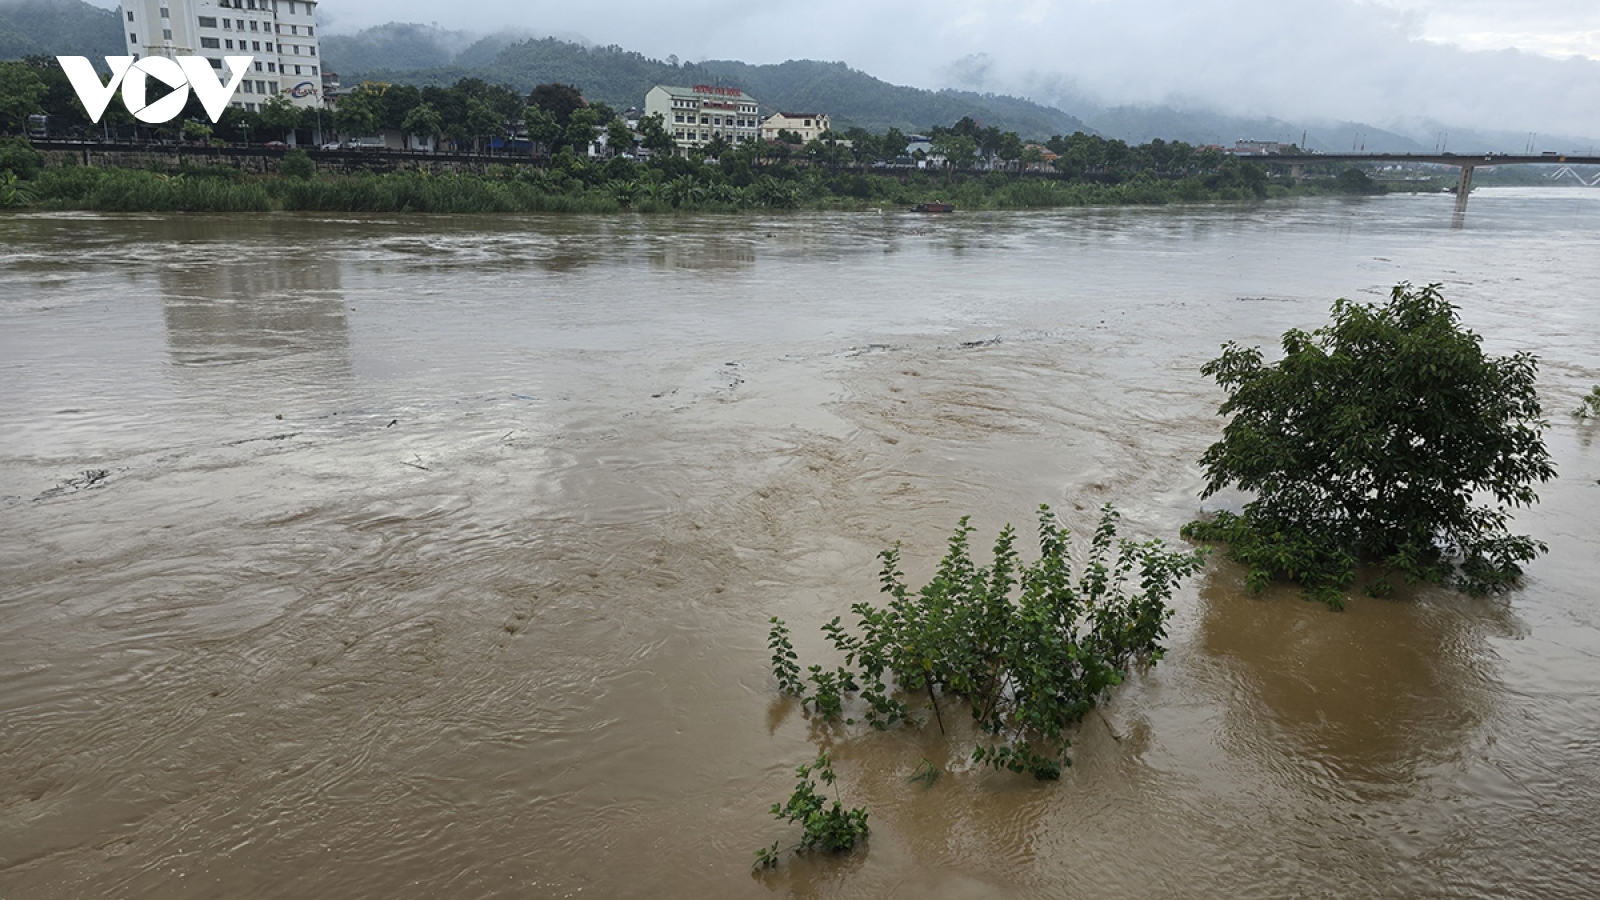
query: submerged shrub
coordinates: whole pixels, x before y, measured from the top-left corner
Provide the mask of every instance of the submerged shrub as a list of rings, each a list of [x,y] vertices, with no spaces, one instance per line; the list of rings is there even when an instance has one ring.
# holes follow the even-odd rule
[[[1529,354],[1489,357],[1434,284],[1418,290],[1402,283],[1383,306],[1339,300],[1333,306],[1333,323],[1312,333],[1291,329],[1282,337],[1284,359],[1267,366],[1259,349],[1226,344],[1222,355],[1201,369],[1229,393],[1218,413],[1231,417],[1222,436],[1200,459],[1209,477],[1203,498],[1232,485],[1257,495],[1238,513],[1186,525],[1185,536],[1228,543],[1232,557],[1250,567],[1249,585],[1258,591],[1273,578],[1287,578],[1337,609],[1359,563],[1372,563],[1413,580],[1445,582],[1472,593],[1502,592],[1517,583],[1522,565],[1547,548],[1529,537],[1509,534],[1510,508],[1537,502],[1533,486],[1555,476],[1541,436],[1541,410],[1535,386],[1536,360]]]
[[[831,670],[812,664],[801,677],[782,621],[774,620],[769,641],[780,691],[801,697],[803,706],[824,719],[854,724],[845,711],[856,707],[865,723],[879,729],[916,721],[911,704],[923,696],[943,732],[941,701],[963,703],[985,737],[972,751],[975,762],[1051,781],[1068,762],[1066,730],[1081,720],[1134,664],[1160,659],[1173,588],[1202,564],[1205,551],[1172,552],[1159,541],[1139,543],[1116,537],[1117,513],[1107,506],[1092,539],[1085,564],[1074,578],[1067,534],[1046,506],[1039,511],[1039,560],[1023,565],[1015,548],[1015,531],[1008,525],[997,537],[990,566],[976,566],[970,556],[968,519],[962,518],[933,579],[918,591],[909,590],[900,569],[899,546],[882,552],[882,591],[891,598],[882,608],[862,601],[851,607],[857,622],[852,630],[835,617],[822,629],[845,663]]]
[[[793,851],[801,853],[817,850],[839,853],[852,849],[869,834],[867,809],[860,807],[846,809],[838,796],[837,777],[832,768],[829,754],[823,751],[813,763],[797,767],[796,773],[799,780],[792,795],[785,804],[773,804],[771,814],[780,820],[803,825],[803,834]],[[781,853],[779,840],[756,851],[756,868],[771,868],[778,864]],[[818,790],[818,782],[835,790],[832,805]]]

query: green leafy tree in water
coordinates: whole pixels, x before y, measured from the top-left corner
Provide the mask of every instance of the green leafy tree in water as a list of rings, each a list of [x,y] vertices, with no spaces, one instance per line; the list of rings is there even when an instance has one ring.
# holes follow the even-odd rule
[[[1256,493],[1240,514],[1226,513],[1185,526],[1186,537],[1229,543],[1231,556],[1248,566],[1250,589],[1260,590],[1273,578],[1289,579],[1337,609],[1354,581],[1358,564],[1370,563],[1413,580],[1447,582],[1472,593],[1501,592],[1517,583],[1522,565],[1546,549],[1543,543],[1508,533],[1509,508],[1536,503],[1535,485],[1555,476],[1541,436],[1541,409],[1535,388],[1536,360],[1526,353],[1494,358],[1483,353],[1479,336],[1463,327],[1435,284],[1418,290],[1402,283],[1384,305],[1335,302],[1332,323],[1310,334],[1296,328],[1282,336],[1284,359],[1267,366],[1259,349],[1226,344],[1222,355],[1201,369],[1229,393],[1219,412],[1230,417],[1223,437],[1201,457],[1208,479],[1203,498],[1231,486]],[[1388,590],[1386,573],[1367,588],[1377,595]]]
[[[946,721],[940,703],[964,702],[984,737],[973,750],[974,761],[1051,781],[1068,761],[1066,730],[1081,720],[1135,663],[1159,660],[1169,611],[1166,603],[1177,583],[1200,568],[1205,551],[1168,552],[1159,541],[1139,543],[1116,537],[1117,513],[1106,507],[1083,566],[1075,579],[1067,534],[1047,507],[1040,507],[1039,560],[1025,566],[1015,548],[1015,531],[1008,526],[997,537],[990,566],[976,566],[969,550],[970,525],[962,518],[933,579],[917,592],[909,589],[899,568],[899,546],[883,552],[882,589],[891,598],[883,608],[863,602],[851,607],[858,621],[852,632],[836,617],[822,629],[845,663],[831,670],[814,664],[801,673],[782,621],[774,619],[768,642],[780,691],[801,697],[803,706],[825,720],[854,724],[857,705],[864,722],[879,729],[913,721],[912,701],[924,697],[942,732]]]

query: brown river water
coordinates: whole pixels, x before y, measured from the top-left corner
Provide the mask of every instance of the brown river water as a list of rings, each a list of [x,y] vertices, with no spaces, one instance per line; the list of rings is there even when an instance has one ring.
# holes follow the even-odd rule
[[[27,214],[0,216],[0,898],[863,897],[1600,897],[1600,426],[1567,415],[1600,376],[1600,190],[1480,190],[1460,231],[1448,195],[1223,207],[918,216],[904,213],[715,217],[397,217]],[[1170,539],[1200,510],[1198,454],[1219,435],[1218,390],[1197,372],[1226,339],[1272,346],[1285,328],[1319,326],[1336,296],[1379,299],[1398,281],[1439,282],[1492,352],[1534,351],[1559,475],[1517,525],[1550,545],[1517,593],[1485,601],[1430,589],[1333,613],[1284,589],[1248,596],[1238,568],[1218,558],[1177,594],[1167,659],[1117,690],[1074,736],[1074,767],[1055,785],[974,769],[960,735],[820,729],[776,695],[764,646],[769,615],[788,619],[803,657],[828,659],[816,626],[877,591],[877,552],[898,539],[913,582],[928,576],[957,517],[970,512],[983,548],[1006,521],[1031,534],[1034,506],[1049,502],[1079,534],[1113,501],[1129,533]],[[866,849],[751,873],[752,851],[798,832],[768,815],[821,745],[833,748],[845,801],[870,807]],[[924,755],[947,773],[929,787],[907,780]]]

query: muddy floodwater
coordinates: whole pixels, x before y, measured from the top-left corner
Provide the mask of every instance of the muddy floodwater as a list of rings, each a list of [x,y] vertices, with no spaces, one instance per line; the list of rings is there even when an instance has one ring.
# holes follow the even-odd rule
[[[730,898],[1597,897],[1600,880],[1600,425],[1567,415],[1600,379],[1600,189],[1478,191],[1463,230],[1450,229],[1450,196],[1305,201],[1282,205],[921,216],[903,213],[703,217],[404,217],[19,214],[0,216],[0,898]],[[1517,525],[1550,545],[1517,593],[1485,601],[1430,589],[1333,613],[1286,590],[1248,596],[1238,567],[1217,559],[1177,594],[1167,659],[1117,690],[1074,736],[1074,765],[1056,785],[974,769],[968,744],[927,732],[824,730],[777,697],[765,645],[768,616],[788,619],[803,658],[828,659],[817,626],[877,592],[877,552],[899,540],[910,579],[926,579],[958,517],[971,513],[981,548],[1009,521],[1031,539],[1034,507],[1049,502],[1079,535],[1113,501],[1131,534],[1169,539],[1201,509],[1198,455],[1219,435],[1218,390],[1197,371],[1228,340],[1273,346],[1285,328],[1319,326],[1336,296],[1379,299],[1398,281],[1438,282],[1493,353],[1535,352],[1558,475]],[[820,744],[833,748],[845,801],[869,806],[870,843],[845,858],[807,857],[752,875],[752,852],[798,832],[768,815]],[[930,786],[907,780],[924,756],[947,773]]]

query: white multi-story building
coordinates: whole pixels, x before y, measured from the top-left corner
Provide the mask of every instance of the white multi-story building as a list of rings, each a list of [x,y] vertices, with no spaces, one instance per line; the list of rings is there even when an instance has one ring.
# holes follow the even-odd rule
[[[686,88],[657,85],[646,94],[645,115],[661,114],[666,129],[677,141],[680,151],[702,146],[718,133],[731,144],[736,145],[756,140],[760,124],[759,105],[756,100],[737,88],[701,85]]]
[[[315,0],[120,0],[128,54],[141,58],[149,56],[205,56],[222,77],[224,56],[253,56],[251,68],[233,96],[231,105],[254,111],[271,96],[280,96],[300,107],[321,106],[323,97]]]

